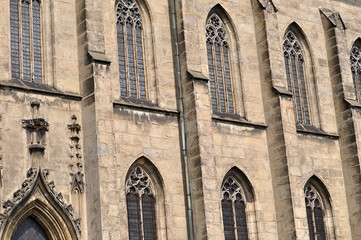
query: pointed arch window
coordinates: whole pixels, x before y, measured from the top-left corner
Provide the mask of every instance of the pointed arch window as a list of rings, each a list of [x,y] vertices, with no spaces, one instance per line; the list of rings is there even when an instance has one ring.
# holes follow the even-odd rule
[[[232,177],[228,177],[224,182],[222,188],[222,199],[221,203],[222,207],[223,222],[225,239],[228,240],[248,240],[248,233],[246,211],[246,199],[243,191],[240,184]]]
[[[41,0],[10,0],[10,14],[11,36],[11,66],[12,78],[41,83],[43,78],[42,55],[42,48],[41,44],[42,38],[41,11]]]
[[[36,240],[50,240],[50,239],[43,228],[33,217],[29,216],[22,222],[13,235],[11,239],[12,240],[29,240],[27,239]]]
[[[126,186],[126,200],[128,216],[128,223],[129,239],[140,240],[153,240],[157,239],[156,228],[155,203],[155,197],[153,192],[153,188],[151,180],[146,172],[140,167],[136,167],[131,173],[128,179]]]
[[[316,189],[311,185],[307,185],[305,188],[305,201],[307,214],[307,218],[309,233],[310,240],[326,240],[326,236],[324,220],[324,209],[322,200],[320,195]]]
[[[206,35],[207,39],[206,43],[207,47],[208,64],[209,72],[211,96],[212,108],[214,112],[229,113],[234,114],[235,112],[233,90],[231,80],[230,57],[230,52],[226,29],[223,22],[217,14],[212,14],[207,21],[206,28]]]
[[[118,55],[120,89],[121,97],[132,98],[144,100],[148,99],[147,92],[147,86],[145,78],[143,44],[143,26],[141,14],[138,6],[135,0],[119,0],[116,11],[117,19],[117,31]]]
[[[352,48],[350,57],[352,76],[356,91],[356,96],[359,103],[361,100],[361,56],[360,47],[355,45]]]
[[[300,42],[292,31],[288,31],[285,36],[283,46],[285,66],[286,67],[287,85],[288,89],[293,95],[296,112],[296,117],[297,123],[305,125],[311,125],[308,99],[307,86],[305,71],[305,65],[304,56]]]

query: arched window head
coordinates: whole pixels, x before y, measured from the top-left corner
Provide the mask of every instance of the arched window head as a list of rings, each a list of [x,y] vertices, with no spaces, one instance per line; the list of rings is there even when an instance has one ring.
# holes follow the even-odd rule
[[[28,239],[35,240],[50,240],[50,239],[44,229],[33,217],[29,216],[22,222],[13,235],[11,239],[12,240],[30,240]]]
[[[155,198],[152,185],[151,180],[146,172],[140,167],[136,167],[130,174],[126,184],[126,194],[128,218],[128,225],[129,239],[140,240],[153,240],[157,239],[156,229],[155,206]]]
[[[117,23],[118,60],[119,68],[120,92],[121,97],[145,100],[147,99],[147,86],[145,78],[143,48],[143,27],[141,15],[139,8],[135,0],[119,0],[116,11]]]
[[[42,36],[41,13],[41,0],[10,0],[10,15],[11,37],[11,64],[12,78],[41,83],[42,81],[43,70],[42,63],[42,49],[41,40]]]
[[[361,56],[360,47],[356,45],[355,44],[352,48],[350,58],[352,75],[353,77],[353,81],[355,86],[356,96],[358,101],[360,102],[361,100]]]
[[[307,82],[305,74],[305,64],[304,57],[301,45],[295,34],[291,31],[288,31],[285,36],[283,46],[285,66],[286,67],[287,85],[289,91],[293,93],[294,102],[296,113],[296,117],[297,123],[305,125],[311,125],[308,99],[307,86]]]
[[[325,240],[326,238],[325,226],[324,221],[324,208],[322,200],[320,195],[318,192],[312,185],[308,184],[305,188],[305,201],[307,214],[307,218],[309,234],[310,240]]]
[[[208,61],[210,84],[212,108],[214,112],[228,113],[235,114],[234,98],[231,80],[231,75],[229,51],[230,51],[227,36],[227,32],[225,28],[224,24],[221,19],[218,15],[214,13],[208,18],[206,26],[207,48]]]
[[[222,202],[221,200],[222,208],[223,222],[225,238],[227,240],[248,240],[248,234],[246,212],[246,199],[243,191],[240,184],[232,177],[230,175],[224,182],[222,186]]]

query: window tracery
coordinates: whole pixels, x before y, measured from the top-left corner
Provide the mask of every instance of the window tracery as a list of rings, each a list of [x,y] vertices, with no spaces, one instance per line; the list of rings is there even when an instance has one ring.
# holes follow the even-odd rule
[[[311,185],[307,185],[305,188],[305,199],[307,215],[307,219],[309,232],[310,240],[324,240],[326,239],[326,235],[324,221],[324,209],[321,197],[315,188]]]
[[[156,231],[155,206],[155,199],[154,195],[151,181],[147,173],[140,167],[136,167],[131,173],[128,179],[126,186],[127,212],[128,210],[128,223],[129,239],[140,240],[152,240],[157,238]]]
[[[306,125],[311,125],[308,98],[306,77],[305,74],[305,63],[303,51],[299,41],[296,36],[292,31],[288,31],[285,36],[283,46],[285,66],[286,67],[287,85],[288,91],[292,92],[294,100],[296,111],[296,119],[298,123]]]
[[[358,101],[360,102],[361,100],[361,55],[360,48],[357,46],[353,46],[351,52],[350,58],[352,75],[353,77],[353,81],[355,86],[356,92],[356,96]]]
[[[117,31],[118,53],[119,75],[121,97],[134,98],[143,100],[147,99],[147,89],[145,77],[143,49],[143,25],[140,11],[135,0],[120,0],[117,6],[116,12],[117,22]]]
[[[230,51],[229,46],[226,29],[220,17],[216,14],[212,14],[207,21],[206,28],[206,37],[208,61],[210,84],[212,108],[214,112],[231,113],[235,113],[233,90],[232,88],[231,77],[230,61],[229,52]]]
[[[225,238],[227,240],[248,240],[248,234],[246,212],[246,199],[243,191],[240,184],[232,177],[228,177],[223,184],[222,189],[222,199],[221,203],[222,207],[223,222]]]
[[[11,69],[13,78],[40,83],[42,82],[42,71],[43,73],[42,64],[41,27],[41,4],[40,0],[10,0],[10,16],[11,38]]]

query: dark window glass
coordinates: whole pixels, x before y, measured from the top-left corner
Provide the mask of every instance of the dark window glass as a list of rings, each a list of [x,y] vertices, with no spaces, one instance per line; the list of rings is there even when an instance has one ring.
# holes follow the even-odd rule
[[[237,230],[238,240],[248,240],[248,235],[247,222],[246,218],[245,205],[244,201],[240,198],[234,202],[235,212],[236,218],[236,222]]]
[[[298,40],[291,30],[285,35],[285,39],[283,44],[284,58],[285,66],[286,70],[287,86],[288,90],[292,92],[294,100],[295,107],[296,117],[297,122],[306,125],[311,125],[309,109],[308,100],[307,89],[307,85],[304,71],[304,64],[303,53],[300,44]]]
[[[235,239],[234,223],[234,219],[232,201],[230,200],[222,200],[222,208],[223,222],[225,238],[227,240],[231,240]]]
[[[139,197],[135,195],[127,195],[127,203],[128,221],[129,239],[139,240],[143,239],[141,237],[141,231],[140,226],[141,228],[140,210],[139,201]]]
[[[20,78],[20,65],[19,60],[20,56],[19,49],[19,7],[19,1],[17,0],[11,0],[10,3],[10,14],[11,34],[11,63],[12,77],[18,79]]]
[[[34,68],[34,82],[36,82],[40,83],[42,80],[42,64],[41,43],[41,32],[40,11],[40,5],[39,1],[35,0],[37,1],[33,1],[32,9],[33,11],[33,48]]]
[[[155,205],[154,198],[151,196],[142,195],[142,205],[143,223],[144,235],[144,239],[149,240],[155,240],[156,238],[156,227],[155,222],[156,224],[155,213]]]
[[[309,233],[310,240],[326,240],[326,235],[324,223],[323,205],[319,194],[313,186],[309,185],[305,187],[305,198],[306,208],[307,218]]]
[[[30,217],[28,217],[21,223],[12,237],[11,240],[50,240],[45,231],[42,227],[34,218]]]
[[[229,113],[235,113],[233,94],[231,79],[231,74],[229,56],[229,46],[227,40],[226,31],[224,26],[221,20],[218,15],[214,14],[208,19],[206,28],[207,38],[207,45],[208,65],[209,71],[210,85],[212,108],[214,112]]]
[[[236,180],[231,177],[228,177],[223,184],[222,189],[222,194],[223,198],[221,202],[222,206],[223,223],[225,239],[228,240],[248,240],[248,233],[246,211],[246,205],[244,196],[240,184]]]
[[[147,174],[142,168],[136,167],[131,173],[127,182],[127,201],[128,219],[128,223],[129,239],[140,240],[153,240],[157,239],[156,228],[156,221],[155,198],[152,191],[152,187],[149,176]]]
[[[41,19],[40,0],[10,0],[10,14],[11,36],[11,68],[13,78],[25,80],[27,81],[42,82],[42,60],[41,37]]]
[[[119,77],[120,83],[120,92],[122,97],[132,98],[145,100],[147,97],[147,90],[144,67],[143,45],[142,28],[142,21],[139,9],[135,1],[133,0],[120,0],[117,9],[117,28],[118,50]]]

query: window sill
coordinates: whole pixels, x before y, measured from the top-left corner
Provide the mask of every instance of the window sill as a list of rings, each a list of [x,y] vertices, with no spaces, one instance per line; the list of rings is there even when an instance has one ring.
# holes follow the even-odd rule
[[[245,119],[237,115],[233,114],[216,112],[213,112],[212,119],[216,121],[226,123],[238,125],[243,126],[251,126],[257,128],[266,129],[267,127],[267,125],[262,123],[256,123],[248,121]]]
[[[163,114],[169,116],[179,116],[179,112],[175,110],[169,110],[161,108],[156,105],[149,102],[150,101],[136,99],[122,98],[119,100],[114,100],[113,103],[113,107],[115,108],[119,108],[137,110],[155,113],[158,113]]]
[[[338,134],[326,133],[321,130],[317,128],[312,126],[304,125],[297,123],[296,126],[297,133],[309,135],[313,135],[327,137],[333,139],[338,139],[339,137],[339,135]]]
[[[68,93],[57,90],[54,88],[47,85],[40,83],[36,83],[27,81],[23,81],[16,79],[14,79],[10,81],[0,81],[0,89],[8,89],[27,92],[34,93],[42,94],[44,95],[60,97],[66,99],[70,99],[80,101],[82,100],[82,96],[77,94]]]

